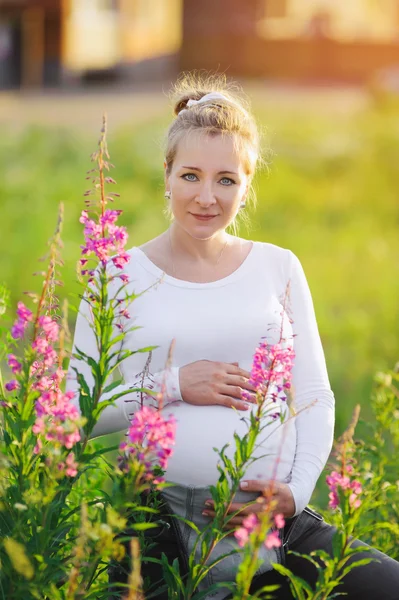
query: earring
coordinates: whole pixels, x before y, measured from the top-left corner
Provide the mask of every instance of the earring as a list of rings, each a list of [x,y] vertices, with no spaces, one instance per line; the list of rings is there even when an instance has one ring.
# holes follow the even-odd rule
[[[166,197],[164,198],[170,199],[171,197],[171,193],[170,191],[166,191],[164,195]]]
[[[246,204],[246,202],[241,202],[239,207],[240,209],[245,208]]]

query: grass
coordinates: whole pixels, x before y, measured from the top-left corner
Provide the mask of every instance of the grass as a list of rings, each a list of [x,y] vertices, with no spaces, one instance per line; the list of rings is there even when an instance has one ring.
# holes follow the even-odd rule
[[[345,428],[355,403],[361,402],[363,419],[370,417],[368,407],[372,376],[376,370],[390,368],[398,360],[399,318],[399,213],[397,152],[399,137],[399,110],[368,107],[348,116],[308,111],[277,109],[267,112],[258,104],[257,117],[268,129],[268,139],[274,154],[270,170],[260,173],[256,180],[258,204],[250,231],[241,231],[241,236],[289,247],[301,259],[311,288],[331,382],[337,401],[337,435]],[[11,289],[14,305],[25,290],[39,289],[40,280],[30,275],[41,268],[36,260],[46,252],[46,241],[54,231],[59,201],[65,203],[63,288],[61,295],[75,305],[78,289],[73,277],[83,230],[77,219],[83,207],[84,178],[96,140],[74,129],[30,127],[19,131],[3,130],[0,152],[0,204],[2,219],[0,280]],[[169,120],[166,113],[144,125],[127,125],[118,131],[109,130],[108,143],[121,197],[117,207],[124,209],[123,222],[130,233],[130,246],[138,245],[159,234],[168,226],[163,216],[162,134]],[[75,316],[71,311],[71,328]]]

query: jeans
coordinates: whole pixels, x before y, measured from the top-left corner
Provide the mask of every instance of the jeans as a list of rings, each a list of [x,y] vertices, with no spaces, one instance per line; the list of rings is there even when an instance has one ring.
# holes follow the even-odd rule
[[[281,562],[295,574],[313,586],[317,578],[317,568],[307,560],[287,553],[289,549],[306,555],[316,549],[322,549],[332,555],[332,539],[336,528],[327,523],[318,513],[306,506],[302,513],[296,517],[287,520],[282,535],[282,543]],[[366,565],[357,567],[348,573],[333,593],[345,594],[350,600],[399,600],[399,562],[374,549],[370,551],[357,553],[348,563],[365,558],[378,559]],[[181,576],[188,570],[180,532],[175,520],[163,515],[162,525],[156,530],[149,530],[148,535],[158,543],[145,555],[160,558],[163,551],[171,564],[176,558],[179,562]],[[255,576],[251,585],[250,593],[254,593],[266,585],[279,584],[280,588],[266,597],[278,600],[290,600],[294,598],[290,592],[289,581],[273,569]],[[156,600],[168,600],[167,586],[162,577],[162,569],[155,563],[142,561],[142,577],[147,580],[147,599],[150,595]],[[110,591],[116,593],[108,598],[113,600],[122,596],[118,590],[118,582],[126,581],[129,566],[126,562],[124,568],[118,563],[109,568]],[[351,546],[368,546],[356,539]],[[222,596],[224,600],[233,597],[229,594]],[[213,600],[214,596],[210,595],[208,600]]]

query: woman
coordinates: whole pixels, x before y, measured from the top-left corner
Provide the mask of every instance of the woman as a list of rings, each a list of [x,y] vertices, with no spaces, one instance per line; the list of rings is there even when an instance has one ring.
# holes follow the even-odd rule
[[[249,382],[253,354],[262,337],[274,344],[281,338],[293,340],[296,355],[293,376],[295,418],[287,419],[283,426],[270,421],[267,438],[256,451],[261,458],[249,467],[231,510],[256,498],[270,484],[275,465],[277,511],[287,517],[282,549],[262,549],[262,563],[251,589],[277,581],[283,585],[277,598],[291,598],[286,582],[272,570],[272,562],[281,562],[312,583],[316,571],[310,564],[285,555],[288,548],[304,553],[320,547],[330,552],[333,528],[307,506],[330,452],[333,440],[334,404],[309,288],[300,261],[291,251],[272,244],[242,239],[225,231],[252,200],[251,186],[259,156],[259,138],[255,121],[241,98],[229,89],[222,78],[201,79],[186,75],[175,87],[175,116],[167,135],[164,169],[167,210],[172,218],[170,227],[158,237],[130,250],[131,260],[125,269],[134,292],[148,290],[134,301],[128,326],[140,325],[124,342],[131,349],[157,345],[150,357],[138,352],[124,361],[120,370],[125,382],[121,390],[144,386],[157,391],[166,382],[165,410],[177,418],[176,444],[165,478],[176,485],[162,492],[168,510],[204,527],[213,513],[204,503],[211,498],[208,487],[218,480],[216,448],[233,441],[234,431],[243,436],[248,427],[241,417],[255,408],[255,389]],[[375,551],[380,561],[359,569],[348,575],[342,588],[353,598],[396,598],[399,587],[399,563]],[[103,412],[94,435],[126,430],[132,414],[140,404],[140,394],[132,391]],[[169,559],[179,556],[183,568],[196,536],[183,522],[173,520],[173,535],[161,533]],[[73,344],[91,356],[96,356],[93,336],[85,315],[87,304],[81,305]],[[234,581],[240,555],[221,561],[199,587],[206,590],[215,581]],[[230,535],[215,548],[212,559],[238,545]],[[175,340],[171,369],[165,369],[171,340]],[[235,526],[259,505],[255,504],[231,522]],[[71,364],[91,380],[90,369],[83,370],[81,364],[72,360]],[[216,600],[229,597],[226,589],[208,596]],[[283,311],[285,290],[289,290],[289,304]],[[153,580],[157,577],[150,564],[146,572]],[[381,594],[381,575],[388,588]],[[69,390],[77,385],[70,379]],[[286,411],[282,401],[278,409]]]

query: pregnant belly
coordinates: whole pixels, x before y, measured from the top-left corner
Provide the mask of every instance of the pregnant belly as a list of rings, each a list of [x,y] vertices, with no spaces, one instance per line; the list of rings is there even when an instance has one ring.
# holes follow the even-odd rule
[[[226,443],[231,444],[225,453],[233,460],[235,448],[234,431],[241,437],[248,431],[248,411],[240,411],[220,406],[196,406],[182,402],[167,406],[164,410],[164,415],[173,414],[177,420],[176,441],[172,457],[168,461],[166,480],[177,484],[205,486],[214,485],[220,476],[216,466],[219,458],[213,448],[221,449]],[[245,477],[252,479],[270,479],[275,473],[277,481],[289,481],[290,474],[294,458],[296,445],[296,431],[293,417],[282,423],[266,417],[263,423],[269,423],[259,436],[256,449],[253,455],[258,458],[247,470]],[[256,407],[252,406],[250,410],[256,411]]]

